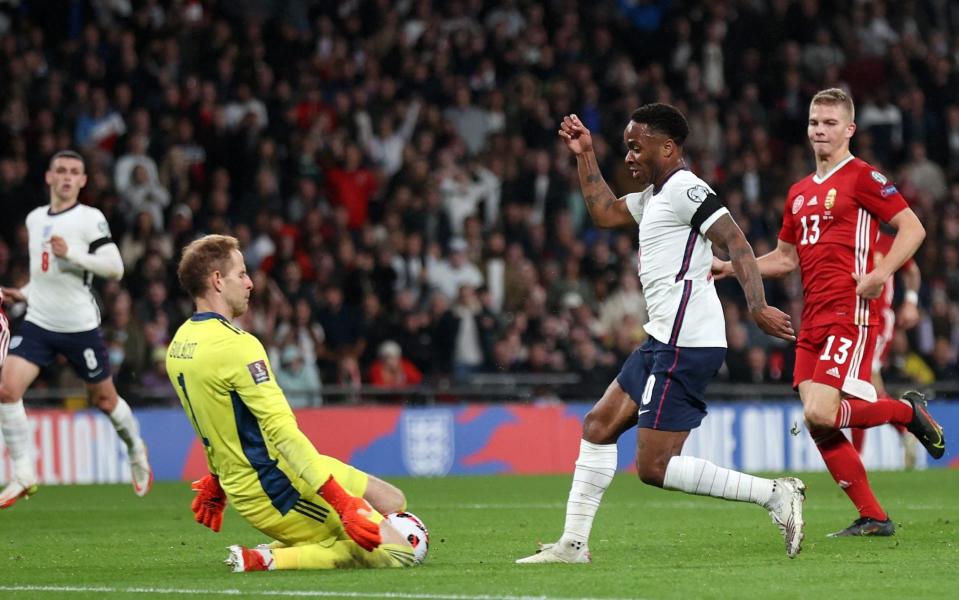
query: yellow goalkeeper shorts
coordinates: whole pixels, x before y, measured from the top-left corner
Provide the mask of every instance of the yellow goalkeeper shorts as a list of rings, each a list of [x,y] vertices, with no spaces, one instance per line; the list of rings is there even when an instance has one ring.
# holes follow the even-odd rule
[[[318,492],[301,490],[301,497],[285,515],[280,514],[271,503],[269,498],[264,494],[262,504],[252,510],[248,507],[242,511],[243,515],[252,526],[267,536],[288,546],[312,543],[323,543],[332,544],[338,539],[348,539],[338,516],[331,506],[325,502]],[[368,474],[333,458],[323,456],[323,468],[328,469],[340,485],[352,495],[362,497],[368,486]]]

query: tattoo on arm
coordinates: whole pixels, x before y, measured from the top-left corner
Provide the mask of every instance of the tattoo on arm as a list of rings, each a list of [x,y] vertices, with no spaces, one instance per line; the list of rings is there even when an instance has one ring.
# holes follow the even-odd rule
[[[728,214],[719,218],[706,232],[706,236],[721,249],[728,252],[736,277],[744,291],[750,311],[764,308],[766,304],[764,290],[758,264],[752,249],[741,230]]]
[[[765,307],[766,303],[761,275],[752,249],[743,236],[729,245],[729,252],[731,261],[738,280],[745,293],[749,310],[755,310]]]
[[[595,154],[590,153],[577,157],[577,165],[582,191],[587,209],[593,222],[599,226],[609,226],[615,216],[609,211],[618,200],[609,187],[600,173]]]

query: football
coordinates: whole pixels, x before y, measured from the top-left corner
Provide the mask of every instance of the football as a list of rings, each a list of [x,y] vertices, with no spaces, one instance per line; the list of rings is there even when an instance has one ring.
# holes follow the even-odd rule
[[[386,516],[387,520],[407,539],[412,546],[414,551],[414,557],[417,564],[422,564],[425,560],[427,555],[429,544],[429,532],[421,520],[410,512],[400,512],[398,513],[392,513]]]

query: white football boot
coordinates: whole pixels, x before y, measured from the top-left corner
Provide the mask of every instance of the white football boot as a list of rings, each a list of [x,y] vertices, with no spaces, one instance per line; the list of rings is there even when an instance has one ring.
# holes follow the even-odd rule
[[[273,570],[276,568],[271,549],[264,550],[257,548],[252,549],[244,547],[240,545],[232,545],[228,547],[229,554],[223,563],[231,568],[232,572],[238,573],[240,572],[263,571]]]
[[[517,564],[567,563],[571,564],[580,563],[591,563],[591,556],[587,543],[574,540],[561,540],[555,543],[539,544],[540,549],[535,554],[516,560]]]
[[[132,484],[134,489],[135,494],[139,497],[144,497],[151,490],[153,481],[153,472],[148,460],[148,455],[146,445],[141,443],[141,449],[137,452],[131,453],[129,457]]]
[[[10,481],[0,494],[0,509],[6,509],[11,507],[20,499],[28,499],[38,492],[38,479],[32,461],[29,457],[25,457],[12,462],[12,471]]]
[[[10,481],[0,494],[0,509],[6,509],[11,507],[20,499],[28,499],[32,496],[37,493],[39,487],[35,484],[31,484],[27,485],[22,483],[17,479]]]
[[[804,536],[804,522],[802,512],[804,499],[805,485],[800,479],[791,477],[774,479],[774,489],[771,497],[766,507],[772,520],[779,528],[784,538],[786,553],[789,558],[793,558],[799,554]]]

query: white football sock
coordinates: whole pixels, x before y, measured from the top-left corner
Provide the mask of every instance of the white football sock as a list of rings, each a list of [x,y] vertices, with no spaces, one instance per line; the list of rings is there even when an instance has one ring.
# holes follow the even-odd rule
[[[665,489],[677,490],[692,494],[717,497],[735,501],[746,501],[766,506],[770,499],[775,486],[773,481],[724,468],[702,459],[689,456],[673,456],[668,463],[663,485]]]
[[[573,481],[568,499],[563,539],[587,542],[593,522],[603,496],[612,481],[617,465],[617,444],[600,445],[581,440],[579,456],[575,464]]]
[[[116,406],[109,416],[119,436],[125,443],[130,454],[133,454],[142,450],[143,446],[138,422],[134,416],[131,409],[124,399],[118,396],[118,400]]]
[[[22,399],[12,403],[0,403],[0,428],[12,462],[14,477],[26,486],[36,483],[37,477],[31,449],[30,436],[30,429]]]

